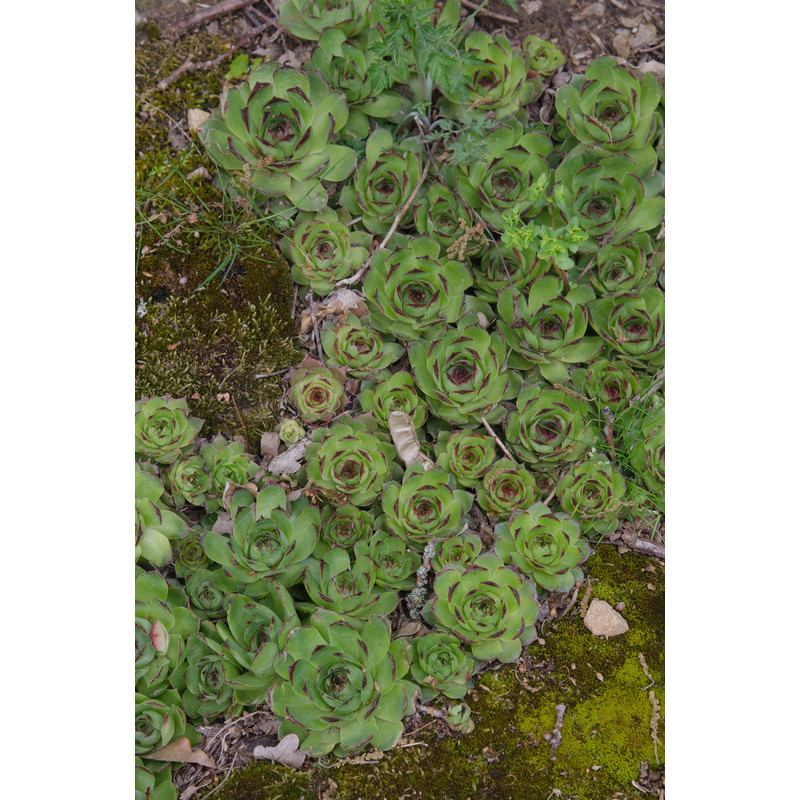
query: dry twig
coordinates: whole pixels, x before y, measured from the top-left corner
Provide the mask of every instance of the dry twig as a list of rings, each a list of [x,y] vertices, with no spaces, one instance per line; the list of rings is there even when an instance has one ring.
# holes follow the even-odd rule
[[[173,28],[173,32],[178,36],[182,35],[193,28],[199,27],[210,22],[215,19],[235,12],[255,4],[259,0],[222,0],[209,8],[204,8],[190,14],[178,21]]]
[[[478,16],[485,16],[504,22],[516,25],[520,23],[519,19],[491,11],[483,7],[483,4],[480,5],[469,0],[461,0],[461,5],[476,11]]]
[[[510,460],[517,466],[517,463],[513,456],[496,434],[483,415],[481,421],[494,440]]]
[[[324,363],[324,361],[318,324],[313,296],[313,289],[309,289],[306,299],[309,304],[313,328],[313,337],[315,342],[319,360]]]

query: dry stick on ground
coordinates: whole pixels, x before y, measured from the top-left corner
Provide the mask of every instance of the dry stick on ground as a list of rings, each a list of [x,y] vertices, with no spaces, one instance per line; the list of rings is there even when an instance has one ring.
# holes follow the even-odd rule
[[[372,260],[375,254],[386,247],[387,243],[396,230],[400,222],[412,204],[419,190],[427,177],[431,163],[431,158],[429,157],[418,183],[406,202],[401,208],[395,217],[390,229],[376,249],[372,252],[363,265],[353,276],[338,281],[333,285],[336,287],[352,285],[360,280],[369,268]]]
[[[313,289],[309,289],[306,299],[309,305],[313,329],[313,336],[320,362],[324,362],[318,325],[313,297]]]
[[[489,433],[501,449],[513,463],[517,466],[517,462],[504,444],[498,437],[483,415],[481,421]]]
[[[629,549],[640,554],[653,557],[661,560],[665,560],[665,550],[664,546],[658,544],[645,539],[638,538],[628,541],[621,539],[613,544],[620,544]]]
[[[173,28],[173,32],[179,36],[196,27],[199,27],[220,17],[227,15],[255,4],[259,0],[222,0],[211,7],[205,8],[188,15],[177,22]]]
[[[461,0],[461,5],[476,11],[478,16],[486,16],[504,22],[516,25],[519,25],[520,20],[506,15],[500,14],[484,8],[482,4],[480,5],[469,0]]]
[[[556,707],[556,722],[552,734],[550,735],[551,749],[551,759],[555,761],[555,752],[561,742],[562,738],[561,729],[563,724],[566,708],[565,704],[558,704]]]

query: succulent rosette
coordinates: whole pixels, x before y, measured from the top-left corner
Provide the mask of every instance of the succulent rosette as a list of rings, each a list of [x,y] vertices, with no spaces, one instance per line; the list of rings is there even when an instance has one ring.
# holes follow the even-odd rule
[[[487,250],[487,242],[483,232],[483,227],[474,212],[460,201],[451,189],[440,183],[431,183],[417,195],[412,211],[415,225],[420,234],[429,236],[436,241],[447,258],[463,262],[470,258],[479,258]]]
[[[536,484],[531,473],[523,467],[518,466],[507,457],[496,462],[486,473],[477,491],[477,502],[488,514],[503,519],[509,516],[513,511],[529,507],[537,498]]]
[[[215,494],[220,495],[224,492],[226,484],[232,484],[243,485],[252,479],[258,472],[258,467],[251,455],[244,452],[244,443],[240,441],[228,442],[223,436],[218,436],[200,449],[200,454],[203,458],[212,478],[212,487]]]
[[[472,564],[481,552],[483,546],[479,536],[473,533],[466,533],[459,536],[454,536],[447,539],[438,546],[436,553],[431,561],[432,566],[436,572],[451,564],[459,564],[467,567]]]
[[[135,541],[137,562],[141,557],[156,566],[163,566],[172,560],[172,541],[180,539],[186,535],[189,529],[186,520],[178,513],[167,508],[163,500],[164,494],[164,487],[158,476],[144,470],[137,463],[135,480],[136,536]]]
[[[339,28],[348,39],[352,39],[364,31],[369,26],[372,0],[285,0],[280,4],[278,20],[281,26],[298,39],[316,41],[320,38],[324,29],[332,27]]]
[[[306,435],[306,431],[297,419],[291,418],[287,418],[282,420],[278,429],[279,438],[283,442],[288,445],[294,444],[302,440]]]
[[[489,248],[474,271],[475,291],[478,296],[494,304],[503,290],[510,287],[523,292],[536,280],[545,274],[550,266],[548,260],[538,257],[538,243],[534,241],[524,247],[518,247],[500,242],[496,247]]]
[[[541,75],[548,76],[557,71],[565,62],[566,56],[549,41],[531,35],[524,38],[522,44],[522,50],[527,60],[527,68]]]
[[[228,600],[226,619],[217,624],[218,631],[223,641],[223,647],[229,655],[244,671],[229,681],[233,684],[235,699],[247,706],[263,703],[269,689],[278,682],[279,678],[274,668],[275,659],[284,648],[289,631],[301,625],[291,596],[287,590],[277,582],[273,582],[264,596],[257,601],[242,595],[231,595]]]
[[[650,491],[656,494],[662,494],[665,486],[665,408],[663,399],[657,396],[653,398],[651,408],[637,426],[626,432],[624,437],[628,445],[631,466]]]
[[[355,753],[369,745],[380,750],[392,749],[403,733],[403,717],[412,712],[419,689],[406,678],[410,663],[410,645],[401,639],[390,641],[390,624],[386,618],[372,615],[360,631],[331,612],[319,610],[311,617],[309,625],[295,629],[288,636],[285,650],[275,661],[275,668],[282,680],[273,690],[270,704],[274,712],[282,720],[278,731],[280,738],[294,732],[300,739],[300,747],[314,758],[332,752],[339,757]]]
[[[498,404],[516,396],[521,384],[520,374],[505,368],[507,351],[502,336],[496,332],[490,334],[476,323],[476,318],[469,315],[459,320],[459,328],[450,328],[432,342],[414,342],[409,349],[409,358],[413,374],[419,388],[428,398],[431,412],[440,419],[459,425],[476,426],[484,418],[490,423],[501,419],[505,412]]]
[[[523,647],[536,638],[535,625],[538,613],[535,585],[510,566],[504,565],[501,558],[492,553],[483,553],[471,566],[449,565],[437,574],[433,587],[434,597],[425,606],[422,613],[428,623],[446,632],[451,632],[468,646],[473,657],[478,661],[500,660],[505,663],[514,662],[520,655]]]
[[[464,697],[468,689],[473,687],[471,677],[475,668],[475,661],[464,652],[457,637],[448,633],[431,632],[413,640],[412,647],[411,675],[421,688],[423,702],[428,702],[441,694],[452,699],[459,699]]]
[[[255,504],[238,509],[233,521],[233,530],[230,536],[210,531],[203,536],[203,548],[210,559],[223,567],[225,574],[234,580],[247,585],[245,593],[257,599],[262,588],[271,586],[269,579],[273,577],[285,586],[291,586],[298,581],[317,543],[321,524],[319,511],[311,505],[296,503],[291,515],[287,512],[286,494],[279,486],[269,485],[259,491]]]
[[[225,617],[226,611],[225,605],[227,594],[236,591],[237,586],[236,582],[227,577],[221,569],[211,570],[201,567],[186,578],[185,585],[189,606],[200,619],[215,620]]]
[[[651,237],[645,233],[638,233],[617,242],[610,243],[602,247],[593,256],[595,262],[588,273],[589,280],[599,296],[625,291],[638,291],[656,283],[658,271],[655,259],[650,257],[654,249]],[[579,268],[581,272],[589,266],[590,255],[581,257]]]
[[[156,698],[152,698],[137,692],[135,696],[135,751],[137,755],[144,755],[165,746],[175,739],[184,736],[193,731],[192,727],[187,725],[186,716],[181,706],[181,697],[174,689],[167,689]]]
[[[562,284],[556,276],[547,275],[538,279],[531,287],[527,298],[510,288],[500,293],[497,303],[499,318],[497,327],[514,353],[509,358],[509,366],[524,369],[535,366],[544,378],[551,382],[565,382],[569,380],[568,365],[589,361],[600,353],[604,343],[599,337],[586,335],[588,324],[587,304],[595,298],[591,287],[584,285],[575,286],[565,295],[561,296]]]
[[[474,729],[474,722],[471,718],[471,708],[466,702],[452,704],[448,706],[445,712],[444,721],[453,729],[465,734],[471,733]]]
[[[623,476],[613,468],[610,462],[604,457],[597,457],[579,464],[571,465],[569,472],[557,484],[557,493],[562,509],[572,517],[580,522],[585,532],[593,531],[595,535],[600,536],[616,531],[626,487],[626,482]]]
[[[495,552],[508,564],[512,564],[546,591],[568,592],[577,582],[583,579],[583,571],[577,566],[589,557],[590,551],[587,541],[580,539],[581,527],[579,523],[563,512],[552,513],[544,503],[537,503],[524,510],[515,511],[507,521],[502,522],[495,527],[495,533],[498,538],[494,545]]]
[[[590,421],[589,409],[584,402],[557,389],[541,389],[532,383],[521,390],[517,399],[517,409],[508,416],[506,423],[507,440],[520,458],[535,465],[545,467],[550,464],[580,460],[583,454],[598,441],[597,431]]]
[[[664,341],[664,315],[665,305],[664,294],[658,287],[650,287],[638,292],[624,292],[592,301],[589,305],[589,314],[593,326],[612,348],[633,363],[650,369],[662,366],[665,360]]]
[[[312,437],[312,442],[306,450],[308,479],[318,488],[340,498],[339,503],[349,503],[362,507],[371,505],[380,494],[386,481],[399,472],[400,468],[394,460],[395,450],[393,445],[368,430],[364,422],[344,419],[328,430],[317,428]]]
[[[168,763],[166,769],[159,771],[155,774],[145,767],[141,758],[135,757],[135,800],[178,800],[177,788],[171,781],[171,767]],[[154,763],[150,760],[149,764]]]
[[[408,549],[403,541],[398,539],[386,531],[378,530],[367,540],[362,540],[355,543],[354,552],[356,556],[368,556],[374,561],[376,568],[375,584],[379,587],[395,591],[408,590],[414,587],[416,583],[416,572],[421,564],[421,558],[419,554]]]
[[[518,48],[513,47],[504,35],[492,35],[483,31],[474,31],[463,41],[467,59],[463,71],[466,84],[465,97],[449,90],[445,87],[440,87],[444,98],[438,105],[445,115],[454,118],[462,113],[472,118],[492,112],[498,120],[518,113],[542,93],[543,85],[538,78],[528,79],[528,68],[525,56]]]
[[[359,317],[351,313],[344,321],[324,326],[321,332],[321,341],[324,352],[332,364],[342,367],[352,376],[358,378],[369,377],[376,371],[385,369],[399,359],[405,352],[403,347],[395,341],[393,337],[386,333],[382,335],[369,324],[364,324]]]
[[[168,584],[160,574],[145,571],[137,566],[135,588],[135,638],[136,642],[135,669],[136,691],[151,697],[157,696],[169,687],[170,676],[181,664],[185,656],[185,639],[198,631],[199,619],[186,606],[186,597],[183,591]]]
[[[359,403],[365,412],[372,413],[379,425],[388,429],[388,418],[392,411],[404,412],[409,415],[415,427],[421,427],[427,418],[427,408],[420,400],[416,392],[413,376],[405,370],[392,374],[386,373],[376,376],[376,380],[362,382],[359,397]]]
[[[530,219],[546,205],[548,189],[551,179],[547,157],[553,147],[546,133],[527,131],[517,119],[509,119],[486,135],[484,140],[488,149],[487,160],[476,160],[451,172],[451,178],[464,200],[494,228],[502,231],[505,227],[503,213],[518,207],[522,219]]]
[[[172,399],[168,396],[143,399],[135,404],[136,415],[135,419],[136,441],[135,449],[137,457],[160,464],[170,464],[190,449],[203,423],[200,419],[190,416],[186,399]]]
[[[443,470],[436,468],[426,470],[419,464],[414,463],[406,470],[401,484],[391,483],[386,486],[381,497],[381,504],[385,514],[379,519],[390,533],[399,537],[410,547],[421,552],[428,543],[438,541],[460,533],[465,526],[463,519],[472,506],[473,495],[456,487],[454,479]]]
[[[420,156],[414,149],[420,146],[412,138],[396,144],[388,130],[378,127],[367,140],[365,159],[359,163],[352,182],[343,187],[340,198],[341,205],[354,216],[361,216],[363,226],[370,232],[383,235],[389,231],[395,217],[408,201],[419,181],[422,170]],[[399,224],[403,226],[412,213],[408,210]]]
[[[311,423],[329,420],[341,410],[345,401],[344,387],[346,379],[345,369],[339,368],[330,369],[311,357],[306,357],[290,375],[289,401],[297,408],[298,416],[307,423]]]
[[[204,530],[201,526],[194,529],[176,543],[173,565],[177,576],[184,580],[194,572],[202,568],[207,568],[211,564],[202,547],[202,537]]]
[[[590,63],[584,75],[574,75],[568,84],[561,87],[556,94],[556,111],[566,122],[571,132],[579,142],[616,152],[636,150],[652,143],[657,132],[658,124],[656,110],[661,100],[661,89],[657,77],[649,72],[641,81],[625,66],[611,56],[596,59]]]
[[[218,166],[220,181],[224,187],[251,195],[256,202],[277,202],[276,207],[288,201],[286,210],[319,211],[327,205],[328,195],[323,183],[344,181],[355,169],[356,155],[352,149],[335,143],[336,134],[348,120],[348,106],[343,93],[332,90],[317,72],[307,73],[269,61],[252,71],[246,81],[223,94],[220,107],[200,129],[200,137],[210,156]]]
[[[188,505],[205,506],[205,494],[212,489],[213,481],[204,459],[198,455],[180,457],[162,472],[162,476],[172,501],[176,507]]]
[[[570,376],[574,386],[589,397],[601,411],[606,405],[614,413],[628,406],[633,397],[639,394],[642,388],[641,378],[632,363],[624,359],[596,359],[587,369],[575,369]]]
[[[337,211],[326,207],[316,212],[300,212],[295,219],[292,231],[281,238],[279,244],[282,251],[291,264],[291,276],[296,283],[310,286],[319,295],[325,295],[332,291],[336,281],[350,277],[357,272],[366,259],[371,242],[370,234],[347,227],[352,218],[343,208]]]
[[[625,153],[607,154],[595,149],[577,147],[566,156],[556,171],[553,193],[557,206],[566,220],[575,218],[579,226],[593,239],[611,235],[611,241],[617,241],[639,232],[645,232],[658,227],[664,218],[664,197],[647,196],[640,173],[649,174],[655,166],[655,152],[651,149],[637,161]]]
[[[318,544],[314,552],[315,557],[321,559],[331,546],[336,546],[346,549],[353,548],[357,542],[367,539],[372,535],[376,520],[371,512],[349,504],[343,504],[334,506],[325,504],[321,511],[322,528]]]
[[[479,485],[484,475],[496,458],[495,440],[486,435],[467,430],[461,431],[443,431],[439,433],[436,449],[437,463],[441,468],[453,475],[461,486],[474,489]]]
[[[440,246],[428,235],[409,239],[397,236],[398,249],[384,249],[376,253],[364,284],[364,291],[372,325],[382,331],[390,331],[397,337],[410,340],[424,338],[431,339],[440,334],[447,324],[456,322],[462,316],[465,300],[464,293],[472,284],[472,277],[466,265],[457,261],[440,259]]]

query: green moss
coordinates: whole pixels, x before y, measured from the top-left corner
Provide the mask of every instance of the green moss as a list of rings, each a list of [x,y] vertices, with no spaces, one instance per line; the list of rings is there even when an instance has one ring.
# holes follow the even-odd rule
[[[313,800],[316,796],[310,788],[312,775],[307,772],[302,772],[268,762],[255,761],[250,765],[233,772],[226,782],[218,789],[214,785],[196,796],[200,800],[213,790],[215,798],[225,798],[225,800]]]

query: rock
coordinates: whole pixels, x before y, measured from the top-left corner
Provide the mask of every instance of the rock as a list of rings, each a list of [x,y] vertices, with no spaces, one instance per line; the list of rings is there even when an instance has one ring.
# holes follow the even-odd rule
[[[627,632],[629,627],[624,618],[606,602],[595,598],[591,603],[584,619],[584,624],[595,636],[615,636]]]

